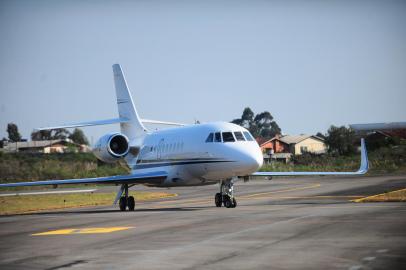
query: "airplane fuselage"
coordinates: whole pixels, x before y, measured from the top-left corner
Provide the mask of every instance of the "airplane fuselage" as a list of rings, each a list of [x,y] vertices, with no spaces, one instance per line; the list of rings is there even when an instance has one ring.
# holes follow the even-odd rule
[[[256,171],[262,166],[263,158],[262,153],[257,143],[245,128],[234,124],[223,122],[214,122],[216,123],[199,124],[160,130],[148,133],[142,140],[142,146],[137,157],[131,157],[131,155],[126,159],[131,169],[136,172],[145,172],[154,171],[161,169],[168,172],[168,177],[160,186],[178,186],[205,185],[233,177],[249,175]]]

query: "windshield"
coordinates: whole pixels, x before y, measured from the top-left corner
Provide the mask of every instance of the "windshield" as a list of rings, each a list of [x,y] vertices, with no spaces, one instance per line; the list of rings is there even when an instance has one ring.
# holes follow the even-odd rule
[[[232,132],[224,132],[222,133],[223,139],[223,141],[226,142],[235,142],[234,136],[233,136]]]
[[[247,131],[242,132],[244,133],[245,138],[249,141],[254,141],[254,139],[251,134]]]

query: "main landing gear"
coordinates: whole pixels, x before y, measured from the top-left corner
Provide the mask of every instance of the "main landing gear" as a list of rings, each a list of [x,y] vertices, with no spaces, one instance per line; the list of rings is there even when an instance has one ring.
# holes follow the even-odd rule
[[[124,196],[121,196],[119,200],[119,207],[121,211],[125,211],[127,207],[129,211],[134,211],[135,207],[135,200],[133,196],[128,196],[128,184],[123,184],[121,188],[122,189],[123,189]]]
[[[237,205],[237,203],[233,193],[233,181],[234,180],[230,179],[229,180],[223,181],[220,182],[220,192],[215,194],[215,203],[216,207],[220,207],[223,205],[227,208],[235,208]]]

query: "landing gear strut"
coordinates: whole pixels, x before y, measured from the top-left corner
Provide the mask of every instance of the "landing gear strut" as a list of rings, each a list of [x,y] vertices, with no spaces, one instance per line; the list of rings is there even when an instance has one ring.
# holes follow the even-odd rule
[[[215,194],[215,203],[216,207],[220,207],[223,205],[227,208],[235,208],[237,205],[236,198],[235,200],[233,189],[233,179],[228,179],[228,180],[220,182],[220,192]]]
[[[128,196],[128,184],[123,184],[122,188],[125,190],[123,192],[124,196],[120,197],[119,202],[119,207],[121,211],[125,211],[127,207],[129,211],[134,211],[135,207],[135,200],[133,196]]]

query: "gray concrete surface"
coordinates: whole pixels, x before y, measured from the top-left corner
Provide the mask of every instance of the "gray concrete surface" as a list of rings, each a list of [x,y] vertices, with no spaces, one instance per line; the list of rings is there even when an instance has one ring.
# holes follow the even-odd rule
[[[94,207],[25,215],[0,217],[0,269],[294,269],[406,269],[406,203],[354,203],[349,200],[406,187],[406,176],[382,176],[378,177],[344,178],[281,178],[270,181],[262,180],[236,184],[238,205],[235,209],[217,208],[213,206],[213,196],[218,186],[209,186],[189,188],[173,188],[168,191],[179,194],[177,198],[147,202],[138,202],[135,212],[120,212],[114,207]],[[62,229],[81,229],[99,227],[119,227],[133,227],[129,229],[103,234],[77,234],[33,236],[32,234]]]

